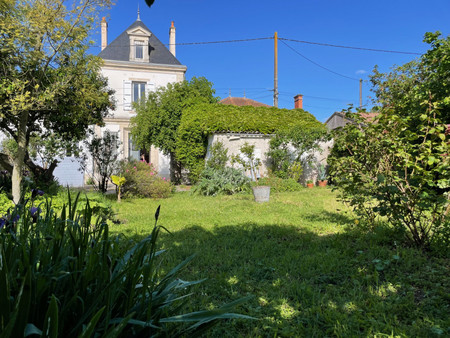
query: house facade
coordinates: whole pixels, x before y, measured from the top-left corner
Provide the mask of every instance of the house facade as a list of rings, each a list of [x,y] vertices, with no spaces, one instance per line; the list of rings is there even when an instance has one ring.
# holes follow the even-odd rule
[[[119,155],[121,159],[134,159],[139,160],[143,156],[155,166],[161,176],[169,177],[170,159],[157,149],[153,147],[147,153],[143,153],[134,145],[131,137],[130,120],[136,113],[133,107],[133,103],[138,101],[145,97],[149,92],[154,91],[159,87],[163,87],[170,83],[184,81],[187,68],[178,61],[175,55],[175,28],[173,22],[169,30],[169,49],[159,40],[141,20],[138,13],[138,19],[110,43],[108,43],[108,24],[103,17],[101,24],[101,43],[102,49],[99,55],[104,61],[101,71],[108,80],[109,86],[115,90],[114,98],[117,106],[104,121],[106,126],[96,128],[96,133],[99,137],[107,130],[117,135],[120,142]]]

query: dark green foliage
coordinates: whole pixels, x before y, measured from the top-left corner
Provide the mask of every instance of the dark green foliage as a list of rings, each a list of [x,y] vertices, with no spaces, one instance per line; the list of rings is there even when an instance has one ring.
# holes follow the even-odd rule
[[[214,196],[220,194],[230,195],[241,192],[248,191],[250,187],[250,182],[249,178],[245,176],[241,170],[228,167],[225,167],[220,169],[208,168],[204,169],[198,182],[193,189],[193,193],[196,193],[207,196]]]
[[[191,107],[184,112],[181,121],[178,131],[177,140],[177,159],[186,167],[190,170],[194,181],[198,176],[204,166],[204,158],[206,154],[207,144],[207,136],[215,132],[255,132],[265,134],[277,134],[283,131],[290,130],[297,130],[305,133],[310,130],[320,130],[323,132],[326,130],[322,123],[318,122],[313,115],[300,109],[291,110],[274,108],[245,106],[241,107],[227,105],[213,104],[200,104]]]
[[[292,178],[283,179],[275,176],[271,176],[267,177],[263,177],[258,180],[258,185],[266,185],[271,187],[271,191],[274,192],[290,192],[302,190],[304,188],[300,183],[299,185],[298,181]]]
[[[100,219],[94,224],[89,200],[80,212],[78,202],[79,194],[74,200],[69,196],[68,204],[58,216],[49,203],[43,205],[43,211],[30,211],[31,203],[17,207],[13,214],[19,216],[18,220],[2,223],[0,234],[0,330],[3,337],[21,337],[32,333],[49,337],[101,337],[178,336],[198,334],[213,325],[217,319],[250,318],[227,312],[233,307],[246,300],[241,299],[218,309],[181,314],[187,301],[186,289],[204,280],[189,282],[177,277],[180,271],[193,257],[188,258],[166,273],[162,273],[162,262],[159,257],[165,251],[158,251],[156,242],[162,227],[154,225],[150,235],[127,250],[123,251],[123,239],[110,237],[107,223]]]
[[[170,83],[165,87],[160,87],[154,92],[150,92],[146,100],[135,107],[137,115],[131,119],[132,132],[134,141],[143,149],[150,149],[151,144],[162,150],[166,155],[171,155],[172,179],[177,184],[181,178],[181,168],[175,164],[179,159],[174,157],[177,147],[177,137],[178,129],[182,116],[187,109],[192,106],[199,103],[215,103],[218,99],[214,96],[215,92],[212,88],[212,84],[203,77],[199,78],[194,77],[189,81],[185,81],[174,83]]]
[[[208,160],[206,162],[206,166],[210,168],[217,169],[224,169],[229,159],[228,156],[228,150],[223,146],[225,145],[221,142],[216,142],[211,146],[210,151],[210,156]]]
[[[163,198],[169,197],[172,192],[173,188],[169,181],[157,175],[157,173],[152,164],[142,161],[132,161],[124,164],[121,170],[121,176],[125,178],[126,180],[122,187],[122,192],[125,197],[130,197]]]
[[[418,246],[429,249],[432,242],[443,236],[440,240],[448,243],[449,226],[450,156],[449,136],[446,131],[449,120],[449,102],[450,90],[448,75],[450,71],[450,61],[447,56],[450,52],[450,38],[440,40],[438,34],[427,33],[425,41],[433,47],[418,60],[397,68],[393,72],[386,74],[375,73],[372,78],[380,105],[378,116],[372,124],[361,118],[360,114],[348,114],[356,123],[345,126],[336,136],[332,156],[329,161],[331,168],[331,177],[340,190],[342,199],[350,203],[361,216],[372,223],[378,215],[386,217],[392,225],[406,230],[408,240]]]

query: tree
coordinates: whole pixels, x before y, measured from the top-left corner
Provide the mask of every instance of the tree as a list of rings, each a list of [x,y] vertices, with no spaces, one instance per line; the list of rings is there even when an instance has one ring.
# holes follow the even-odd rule
[[[446,127],[450,122],[450,59],[450,37],[440,38],[440,33],[426,33],[424,41],[431,45],[431,49],[417,60],[397,68],[386,74],[379,73],[376,68],[372,79],[379,106],[379,115],[372,123],[368,123],[361,116],[360,111],[356,114],[348,114],[354,121],[338,133],[329,163],[333,180],[340,190],[343,199],[353,205],[358,213],[372,224],[377,216],[384,216],[395,226],[405,230],[409,241],[420,247],[428,248],[436,237],[448,236],[443,240],[449,241],[449,221],[448,217],[450,182],[450,142]]]
[[[277,133],[275,137],[270,140],[270,148],[267,154],[271,160],[271,167],[274,174],[281,178],[286,178],[290,177],[298,180],[306,166],[311,165],[314,158],[314,152],[321,152],[320,141],[326,141],[328,137],[326,129],[322,126],[314,128],[300,128],[298,127],[288,128]]]
[[[118,136],[106,130],[101,137],[94,136],[90,139],[84,141],[84,144],[90,156],[84,154],[82,165],[83,168],[87,169],[91,159],[93,164],[93,171],[92,178],[97,184],[99,191],[104,193],[107,191],[108,187],[109,178],[119,170],[119,164],[118,155],[119,143]]]
[[[186,109],[200,103],[216,103],[219,99],[214,97],[215,91],[212,87],[212,84],[203,77],[199,78],[194,77],[189,81],[184,81],[176,83],[170,83],[165,87],[158,88],[155,92],[151,92],[145,100],[136,106],[137,115],[131,119],[132,131],[133,139],[137,145],[144,149],[148,149],[152,145],[162,150],[166,155],[170,155],[171,167],[171,178],[172,182],[179,182],[181,178],[181,168],[175,155],[176,150],[177,134],[183,112]]]
[[[81,0],[76,2],[60,0],[45,0],[23,1],[5,0],[0,7],[0,130],[10,136],[17,144],[17,153],[12,164],[13,198],[16,203],[20,200],[23,170],[26,162],[33,172],[49,170],[56,166],[53,162],[45,169],[37,165],[31,160],[29,148],[30,140],[35,137],[46,139],[51,136],[73,145],[85,137],[89,125],[102,123],[104,117],[112,104],[111,98],[112,92],[107,86],[107,81],[99,74],[101,61],[98,57],[86,54],[90,44],[89,35],[96,21],[96,12],[111,4],[111,0]]]

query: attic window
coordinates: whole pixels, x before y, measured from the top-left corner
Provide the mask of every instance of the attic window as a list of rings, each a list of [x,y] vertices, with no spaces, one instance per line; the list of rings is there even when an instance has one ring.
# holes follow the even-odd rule
[[[144,41],[139,40],[135,40],[135,58],[138,59],[143,59],[143,49]]]

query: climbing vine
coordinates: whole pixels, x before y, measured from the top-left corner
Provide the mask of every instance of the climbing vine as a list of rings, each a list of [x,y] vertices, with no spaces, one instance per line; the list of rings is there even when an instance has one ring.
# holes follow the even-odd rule
[[[292,129],[307,130],[316,129],[322,129],[324,133],[326,130],[325,126],[321,123],[311,114],[301,109],[288,110],[270,107],[236,106],[216,104],[199,104],[186,109],[183,113],[177,134],[177,140],[176,155],[178,160],[182,163],[184,167],[190,170],[193,181],[204,167],[204,160],[207,148],[208,136],[216,132],[231,132],[252,133],[273,134]]]

